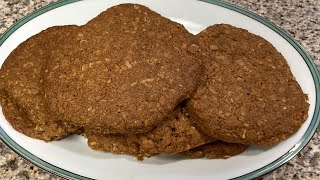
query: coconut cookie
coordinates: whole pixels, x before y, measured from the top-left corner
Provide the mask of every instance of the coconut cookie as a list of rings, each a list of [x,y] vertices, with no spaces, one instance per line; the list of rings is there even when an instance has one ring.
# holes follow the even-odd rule
[[[206,81],[202,86],[198,88],[195,94],[188,103],[188,108],[192,117],[202,131],[211,137],[228,142],[247,144],[254,144],[262,146],[270,146],[278,143],[293,135],[307,118],[309,105],[307,95],[303,93],[299,85],[292,74],[286,61],[282,55],[266,40],[247,31],[230,25],[221,24],[211,26],[198,34],[197,37],[200,42],[200,48],[203,54],[207,57],[203,62],[205,67]]]
[[[2,98],[4,101],[6,114],[17,120],[13,121],[19,125],[12,124],[13,127],[31,137],[48,141],[62,138],[77,130],[79,128],[65,123],[59,120],[59,118],[52,116],[45,106],[43,89],[42,85],[43,79],[43,71],[47,60],[50,60],[50,53],[52,49],[57,48],[60,44],[67,43],[67,36],[72,33],[78,28],[75,26],[66,26],[62,27],[51,27],[30,38],[18,46],[8,57],[2,66],[1,70],[2,92],[3,90],[6,96]],[[18,112],[23,114],[19,119],[17,115]],[[22,130],[25,126],[26,130]]]
[[[188,98],[198,85],[198,80],[202,74],[202,70],[197,53],[199,48],[194,41],[194,37],[181,25],[161,16],[144,6],[132,4],[122,4],[108,9],[82,27],[82,31],[59,51],[59,56],[55,56],[48,64],[45,79],[45,90],[49,107],[66,121],[72,124],[89,127],[99,132],[127,134],[147,132],[163,122],[179,103]]]

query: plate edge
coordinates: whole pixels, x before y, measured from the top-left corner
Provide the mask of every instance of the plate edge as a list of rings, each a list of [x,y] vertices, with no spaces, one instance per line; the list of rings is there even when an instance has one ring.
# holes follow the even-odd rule
[[[238,6],[225,2],[218,0],[199,0],[205,2],[223,7],[239,13],[244,15],[261,23],[269,28],[273,31],[278,34],[288,42],[290,43],[293,48],[297,51],[304,60],[308,67],[308,68],[312,75],[315,87],[316,97],[315,109],[309,126],[306,131],[303,135],[302,139],[286,153],[274,161],[265,166],[258,169],[254,171],[238,177],[233,179],[252,179],[257,178],[270,172],[278,168],[286,163],[294,157],[308,144],[315,133],[319,125],[320,121],[320,117],[319,113],[320,109],[320,93],[319,95],[320,89],[320,74],[313,60],[307,52],[294,38],[281,28],[275,24],[259,15],[256,14],[248,10]]]
[[[12,150],[21,157],[31,163],[47,172],[48,172],[59,177],[66,179],[72,179],[91,180],[91,178],[85,177],[71,172],[58,167],[47,162],[37,157],[13,141],[0,126],[0,139]],[[16,22],[5,31],[0,37],[0,48],[2,45],[7,39],[12,34],[19,28],[31,20],[45,13],[62,6],[76,2],[80,1],[82,0],[61,0],[47,5],[29,14]]]
[[[237,179],[250,179],[259,177],[272,171],[281,166],[290,160],[302,150],[309,142],[315,133],[320,121],[320,117],[319,113],[320,109],[320,94],[318,93],[320,90],[320,75],[318,70],[315,64],[310,56],[304,48],[293,38],[289,34],[279,27],[270,21],[248,10],[238,6],[225,2],[218,0],[200,0],[200,1],[216,5],[237,12],[253,19],[261,23],[269,28],[278,34],[293,46],[297,50],[304,60],[308,67],[312,75],[314,81],[316,93],[316,101],[314,113],[311,122],[303,136],[301,140],[285,154],[269,164],[259,169],[244,175],[234,178]],[[22,157],[33,164],[49,172],[64,178],[91,179],[86,177],[76,174],[55,166],[35,156],[17,144],[6,134],[4,130],[0,126],[0,137],[3,141],[9,147],[15,152]],[[0,38],[0,47],[5,41],[9,36],[26,23],[38,16],[53,9],[72,3],[80,1],[81,0],[64,0],[54,3],[50,4],[26,16],[15,23],[8,29],[4,32]]]

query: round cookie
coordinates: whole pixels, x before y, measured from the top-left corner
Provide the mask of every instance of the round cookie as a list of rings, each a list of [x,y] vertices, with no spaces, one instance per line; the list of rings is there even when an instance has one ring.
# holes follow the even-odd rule
[[[182,25],[171,21],[143,6],[131,4],[123,4],[110,8],[83,26],[81,31],[68,44],[64,44],[62,50],[48,64],[45,79],[45,90],[49,108],[62,116],[64,120],[77,125],[83,125],[101,132],[126,134],[131,133],[141,133],[149,131],[164,121],[167,115],[171,113],[178,104],[190,96],[197,86],[202,73],[202,69],[197,57],[198,46],[194,42],[194,36],[187,31]]]
[[[248,145],[239,144],[233,143],[228,143],[221,141],[216,141],[188,150],[178,154],[180,154],[187,157],[196,158],[201,158],[205,157],[209,159],[222,159],[220,158],[226,159],[236,155],[240,154],[245,151],[248,147]]]
[[[76,26],[66,26],[64,27],[52,27],[33,36],[18,46],[7,58],[1,68],[1,88],[4,94],[2,98],[4,107],[3,106],[7,119],[15,129],[33,138],[41,139],[47,141],[59,139],[68,135],[78,129],[78,127],[66,124],[49,112],[45,106],[43,89],[42,85],[43,79],[43,72],[46,62],[50,57],[51,49],[57,48],[61,44],[66,43],[68,34],[72,33],[79,28]]]
[[[198,88],[195,94],[187,104],[190,114],[201,130],[209,136],[227,142],[247,144],[254,144],[262,146],[270,146],[278,143],[294,134],[300,127],[307,118],[308,109],[309,105],[307,96],[303,92],[293,76],[287,63],[283,56],[268,42],[262,38],[252,34],[245,30],[228,25],[222,24],[209,27],[197,35],[203,55],[207,56],[204,61],[206,81],[202,86]]]
[[[184,109],[178,107],[174,112],[168,119],[159,126],[149,132],[141,134],[132,135],[110,134],[105,134],[101,133],[93,132],[85,128],[85,133],[88,139],[88,145],[92,148],[98,150],[115,153],[122,153],[139,156],[150,156],[155,155],[160,153],[175,154],[207,143],[213,141],[213,139],[208,137],[196,129],[196,127],[191,123],[189,118]]]

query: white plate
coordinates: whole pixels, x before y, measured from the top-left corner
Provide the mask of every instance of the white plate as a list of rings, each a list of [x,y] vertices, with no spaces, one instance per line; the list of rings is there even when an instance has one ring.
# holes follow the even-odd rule
[[[46,7],[26,17],[11,27],[0,39],[0,62],[2,63],[13,49],[19,44],[31,36],[51,26],[73,24],[82,25],[109,7],[122,3],[133,2],[145,5],[164,16],[182,24],[191,32],[195,34],[212,24],[221,23],[226,23],[246,29],[255,34],[262,36],[273,44],[283,55],[287,60],[293,73],[303,90],[309,97],[310,103],[309,118],[294,136],[274,147],[265,149],[252,146],[242,154],[226,160],[186,159],[176,156],[160,156],[147,159],[142,162],[136,161],[134,157],[97,152],[89,149],[84,138],[80,136],[72,136],[60,141],[47,143],[27,137],[13,129],[1,113],[0,118],[0,135],[4,142],[23,157],[46,170],[63,177],[83,179],[89,178],[98,179],[162,179],[168,178],[191,179],[200,177],[204,179],[254,178],[273,170],[289,160],[301,150],[309,141],[319,123],[319,73],[309,55],[302,49],[300,45],[285,32],[268,21],[250,12],[224,2],[209,0],[205,2],[193,0],[93,0],[85,1],[65,0]]]

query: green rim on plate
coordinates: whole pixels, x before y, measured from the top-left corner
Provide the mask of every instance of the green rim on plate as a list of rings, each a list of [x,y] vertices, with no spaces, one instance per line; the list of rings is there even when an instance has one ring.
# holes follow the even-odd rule
[[[204,2],[210,3],[219,6],[235,11],[253,19],[263,24],[268,27],[281,36],[293,46],[299,53],[302,57],[306,63],[312,75],[314,81],[316,93],[316,105],[314,113],[312,119],[308,128],[299,142],[285,154],[276,160],[269,164],[257,170],[236,178],[237,179],[250,179],[258,177],[263,175],[279,167],[291,159],[305,147],[310,140],[314,134],[319,124],[320,120],[320,79],[320,75],[318,70],[312,59],[299,43],[294,40],[290,35],[280,28],[274,24],[260,16],[240,7],[222,1],[216,0],[201,0]],[[47,171],[64,178],[86,180],[90,178],[79,175],[60,168],[53,165],[35,156],[20,146],[9,137],[4,130],[0,126],[0,137],[11,149],[24,158],[30,162]],[[49,5],[34,12],[23,18],[10,27],[0,38],[0,46],[4,43],[7,38],[19,28],[29,21],[44,13],[56,8],[72,3],[79,1],[80,0],[63,0]]]

